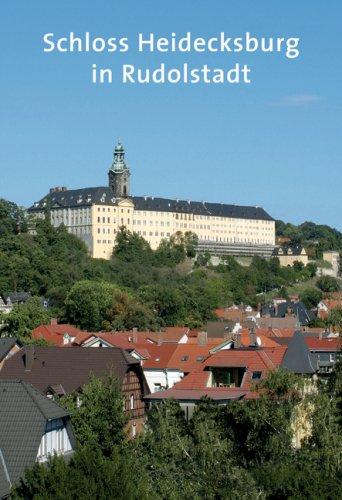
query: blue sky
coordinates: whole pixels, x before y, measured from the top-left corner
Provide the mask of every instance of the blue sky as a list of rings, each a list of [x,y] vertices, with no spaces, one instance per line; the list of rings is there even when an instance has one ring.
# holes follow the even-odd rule
[[[132,172],[132,193],[137,194],[263,206],[273,217],[296,223],[310,220],[342,229],[341,187],[342,183],[342,107],[341,34],[342,2],[338,0],[289,0],[285,2],[270,0],[175,0],[168,2],[149,0],[63,0],[53,1],[2,0],[0,6],[1,77],[0,124],[0,196],[26,206],[41,198],[51,186],[65,185],[71,188],[105,185],[114,145],[118,138],[122,140]],[[281,55],[240,54],[138,54],[134,47],[138,32],[169,36],[174,31],[180,36],[188,31],[195,36],[212,37],[223,31],[232,37],[249,31],[257,36],[300,36],[301,55],[290,61]],[[251,65],[253,84],[244,86],[214,85],[123,85],[119,80],[121,65],[126,62],[141,67],[156,66],[162,62],[175,68],[187,62],[195,67],[205,64],[229,69],[236,61]],[[128,36],[132,49],[127,54],[44,54],[42,38],[47,31],[62,36],[72,31],[81,36],[86,30],[97,36]],[[93,63],[114,69],[115,83],[107,86],[95,86],[90,83],[90,68]]]

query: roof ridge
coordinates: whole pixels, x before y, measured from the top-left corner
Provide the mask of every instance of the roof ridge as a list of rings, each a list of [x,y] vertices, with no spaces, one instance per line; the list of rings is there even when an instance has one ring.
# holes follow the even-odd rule
[[[37,389],[31,384],[22,380],[19,380],[20,384],[24,387],[27,393],[35,404],[42,415],[48,420],[50,420],[50,419],[46,414],[39,401],[38,398],[34,397],[37,395],[40,398],[44,398],[49,402],[50,406],[56,406],[60,409],[64,410],[66,414],[66,415],[70,413],[63,407],[59,404],[55,402],[55,401],[48,398]]]
[[[273,369],[276,367],[272,360],[271,359],[268,355],[264,350],[260,350],[262,351],[256,351],[260,354],[258,355],[263,358],[263,360],[266,364],[268,369]]]

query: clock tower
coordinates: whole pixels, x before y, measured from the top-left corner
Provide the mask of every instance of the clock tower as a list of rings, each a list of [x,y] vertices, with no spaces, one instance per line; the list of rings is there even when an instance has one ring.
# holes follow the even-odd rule
[[[109,186],[115,198],[127,198],[130,194],[130,171],[128,166],[125,161],[125,153],[124,148],[120,142],[115,146],[113,162],[108,173],[109,182]]]

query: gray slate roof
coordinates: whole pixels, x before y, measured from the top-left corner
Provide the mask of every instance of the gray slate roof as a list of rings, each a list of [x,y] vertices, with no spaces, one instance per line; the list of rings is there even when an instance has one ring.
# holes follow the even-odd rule
[[[293,313],[298,319],[301,325],[307,325],[315,319],[315,313],[307,309],[302,301],[294,302],[288,301],[280,303],[276,308],[272,305],[267,305],[262,307],[262,316],[269,315],[273,318],[284,318],[287,314],[288,309],[291,309]]]
[[[15,344],[22,345],[15,337],[3,337],[5,338],[0,338],[0,361],[2,361],[7,355],[13,347]]]
[[[314,374],[317,370],[315,359],[310,352],[309,348],[305,342],[303,335],[300,331],[296,331],[289,344],[281,365],[284,368],[292,372],[299,374]]]
[[[286,255],[300,256],[303,249],[303,245],[294,245],[292,246],[286,246],[276,247],[273,252],[273,255],[276,256],[281,255],[279,256]]]
[[[25,468],[32,466],[36,459],[41,438],[45,430],[46,422],[53,419],[66,417],[70,414],[55,402],[47,398],[26,382],[14,380],[0,380],[0,499],[8,493],[10,486],[8,476],[12,485],[17,482],[24,472]]]
[[[155,197],[134,196],[129,198],[133,201],[136,210],[149,211],[157,211],[187,213],[202,215],[208,215],[224,217],[249,219],[258,220],[274,220],[265,210],[259,207],[231,205],[227,204],[202,202],[182,200],[177,200]],[[30,212],[40,211],[46,208],[62,208],[90,206],[94,204],[114,205],[119,201],[113,195],[109,187],[92,187],[87,188],[54,192],[48,194],[38,202],[29,208]]]
[[[20,303],[24,303],[31,298],[31,293],[29,292],[12,292],[8,294],[7,300],[10,300],[12,304]]]
[[[121,384],[129,368],[135,368],[141,372],[139,361],[118,347],[98,348],[84,348],[76,347],[64,348],[52,346],[26,346],[8,359],[0,372],[0,380],[20,379],[30,383],[45,394],[52,387],[57,386],[67,394],[71,393],[80,389],[89,381],[91,374],[97,377],[102,377],[112,372]],[[28,358],[32,360],[28,370],[24,368]]]

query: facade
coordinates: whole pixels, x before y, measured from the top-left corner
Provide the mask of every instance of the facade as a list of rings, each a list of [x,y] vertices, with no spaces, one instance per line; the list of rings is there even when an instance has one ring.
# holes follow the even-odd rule
[[[58,347],[26,346],[6,361],[0,373],[0,380],[23,380],[31,384],[45,395],[51,398],[71,394],[81,394],[83,386],[89,382],[91,375],[100,378],[110,374],[114,375],[121,387],[125,401],[125,410],[129,420],[129,430],[132,436],[139,432],[144,424],[145,408],[143,397],[147,391],[147,385],[139,361],[120,348],[115,347],[103,349],[88,349],[77,347],[62,348]]]
[[[32,467],[35,462],[46,462],[49,456],[55,453],[62,456],[71,456],[76,446],[75,438],[71,424],[69,412],[39,392],[31,385],[25,382],[16,380],[0,380],[0,498],[8,498],[11,487],[16,484],[23,475],[26,468]]]
[[[257,397],[254,386],[258,381],[266,377],[269,372],[276,369],[282,361],[286,348],[281,346],[268,348],[234,346],[227,349],[211,350],[212,354],[198,363],[193,365],[189,373],[172,387],[162,391],[149,394],[144,399],[151,404],[171,398],[178,401],[188,420],[192,417],[196,404],[204,397],[210,397],[216,404],[225,405],[234,400],[249,399]]]
[[[242,206],[213,203],[166,199],[157,197],[137,196],[130,196],[130,171],[125,161],[125,150],[119,142],[114,151],[114,159],[108,174],[109,181],[108,186],[69,190],[64,187],[51,188],[48,194],[29,208],[29,214],[42,218],[49,211],[52,226],[65,225],[69,232],[81,238],[85,243],[92,257],[110,259],[118,230],[123,226],[145,238],[154,250],[163,241],[178,232],[184,233],[188,231],[197,233],[200,251],[207,250],[219,255],[226,253],[237,255],[258,255],[271,256],[275,242],[275,220],[260,207]]]
[[[308,256],[306,252],[305,248],[300,245],[294,246],[286,246],[278,247],[274,249],[273,256],[278,258],[281,266],[284,267],[289,266],[293,266],[294,262],[300,262],[307,266],[308,262]]]
[[[327,251],[323,252],[323,262],[328,263],[328,267],[318,267],[317,271],[317,275],[320,276],[328,276],[335,277],[335,278],[339,276],[340,268],[340,255],[338,251]]]
[[[307,309],[303,302],[299,301],[286,301],[274,304],[270,304],[262,306],[261,311],[262,316],[267,318],[293,318],[302,326],[306,326],[315,320],[315,313],[312,311]],[[289,324],[288,327],[293,326]],[[269,326],[275,326],[274,324]]]

